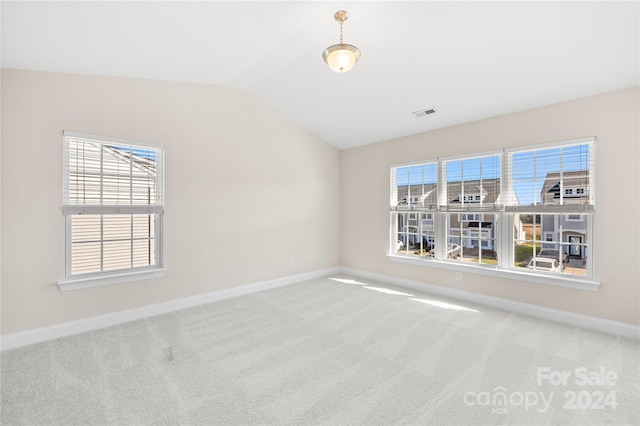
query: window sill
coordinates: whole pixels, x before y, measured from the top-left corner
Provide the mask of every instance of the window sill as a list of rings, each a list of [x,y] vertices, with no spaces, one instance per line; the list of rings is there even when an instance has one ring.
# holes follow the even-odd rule
[[[161,277],[165,275],[166,268],[158,268],[154,269],[147,269],[135,271],[121,271],[107,274],[91,275],[87,275],[68,278],[58,281],[59,291],[65,291],[81,289],[114,284]]]
[[[387,254],[390,261],[417,265],[477,274],[529,282],[531,283],[542,284],[595,292],[599,289],[600,283],[589,279],[579,278],[573,278],[565,276],[556,276],[530,273],[523,271],[497,269],[451,261],[445,261],[432,259],[426,260],[410,257],[391,254]]]

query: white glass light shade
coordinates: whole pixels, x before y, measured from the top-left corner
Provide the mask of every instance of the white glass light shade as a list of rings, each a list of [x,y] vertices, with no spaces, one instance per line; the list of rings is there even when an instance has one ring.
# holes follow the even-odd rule
[[[360,53],[359,49],[352,45],[348,44],[337,44],[329,47],[323,52],[323,59],[331,69],[337,72],[345,72],[350,70],[356,63],[360,57]]]

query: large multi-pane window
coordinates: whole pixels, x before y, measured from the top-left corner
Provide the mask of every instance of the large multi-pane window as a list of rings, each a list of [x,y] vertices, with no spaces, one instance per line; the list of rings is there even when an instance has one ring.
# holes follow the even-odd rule
[[[441,261],[459,264],[475,264],[484,268],[525,272],[533,274],[593,278],[592,238],[593,234],[594,194],[594,137],[560,143],[454,158],[436,159],[426,163],[391,167],[391,253],[431,261]]]
[[[64,132],[64,191],[63,210],[66,220],[66,257],[65,274],[67,278],[86,276],[98,276],[129,271],[140,271],[156,269],[162,267],[161,244],[163,204],[163,148],[114,140],[107,140]]]

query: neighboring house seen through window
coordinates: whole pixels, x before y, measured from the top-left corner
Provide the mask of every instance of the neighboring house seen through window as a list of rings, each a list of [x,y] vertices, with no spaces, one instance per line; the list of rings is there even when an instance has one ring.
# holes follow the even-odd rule
[[[162,267],[163,165],[164,153],[161,147],[86,136],[64,132],[64,190],[63,211],[66,223],[66,254],[65,275],[66,279],[88,278],[92,279],[116,274],[137,273],[156,270]]]
[[[519,272],[534,275],[551,275],[559,277],[593,279],[593,217],[595,209],[594,147],[595,137],[577,140],[465,157],[437,159],[427,163],[392,167],[390,207],[391,221],[391,254],[423,260],[446,262],[460,265],[471,264],[490,269]],[[434,220],[422,224],[412,219],[412,215],[420,211],[428,211]],[[417,194],[422,201],[419,205],[405,202],[408,194]]]

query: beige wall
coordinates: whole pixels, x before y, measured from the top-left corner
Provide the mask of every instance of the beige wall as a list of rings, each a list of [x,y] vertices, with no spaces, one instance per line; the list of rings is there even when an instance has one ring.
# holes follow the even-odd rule
[[[245,94],[223,87],[150,81],[2,70],[2,251],[2,335],[285,276],[339,266],[339,152]],[[62,213],[62,130],[164,145],[166,149],[165,264],[168,269],[166,277],[60,293],[56,283],[64,274],[64,223]],[[295,260],[292,268],[287,262],[291,256]]]
[[[438,285],[633,324],[640,324],[640,301],[639,244],[640,236],[639,179],[640,114],[639,107],[639,91],[637,87],[577,100],[348,150],[341,152],[341,266]],[[387,259],[389,231],[389,165],[480,152],[578,138],[596,135],[596,195],[597,199],[594,242],[596,275],[601,284],[598,293],[465,273],[462,282],[455,281],[455,271],[431,267],[393,262]]]
[[[639,221],[639,88],[634,88],[339,152],[245,94],[223,87],[150,81],[2,70],[1,190],[2,334],[11,333],[339,265],[634,324],[640,324]],[[453,271],[393,262],[387,260],[389,165],[405,162],[562,140],[597,135],[597,164],[596,273],[603,286],[595,293],[465,273],[463,282],[457,282]],[[61,293],[55,283],[63,276],[62,155],[62,130],[161,144],[166,146],[165,264],[170,269],[163,278]],[[289,269],[288,258],[294,257],[294,266]]]

